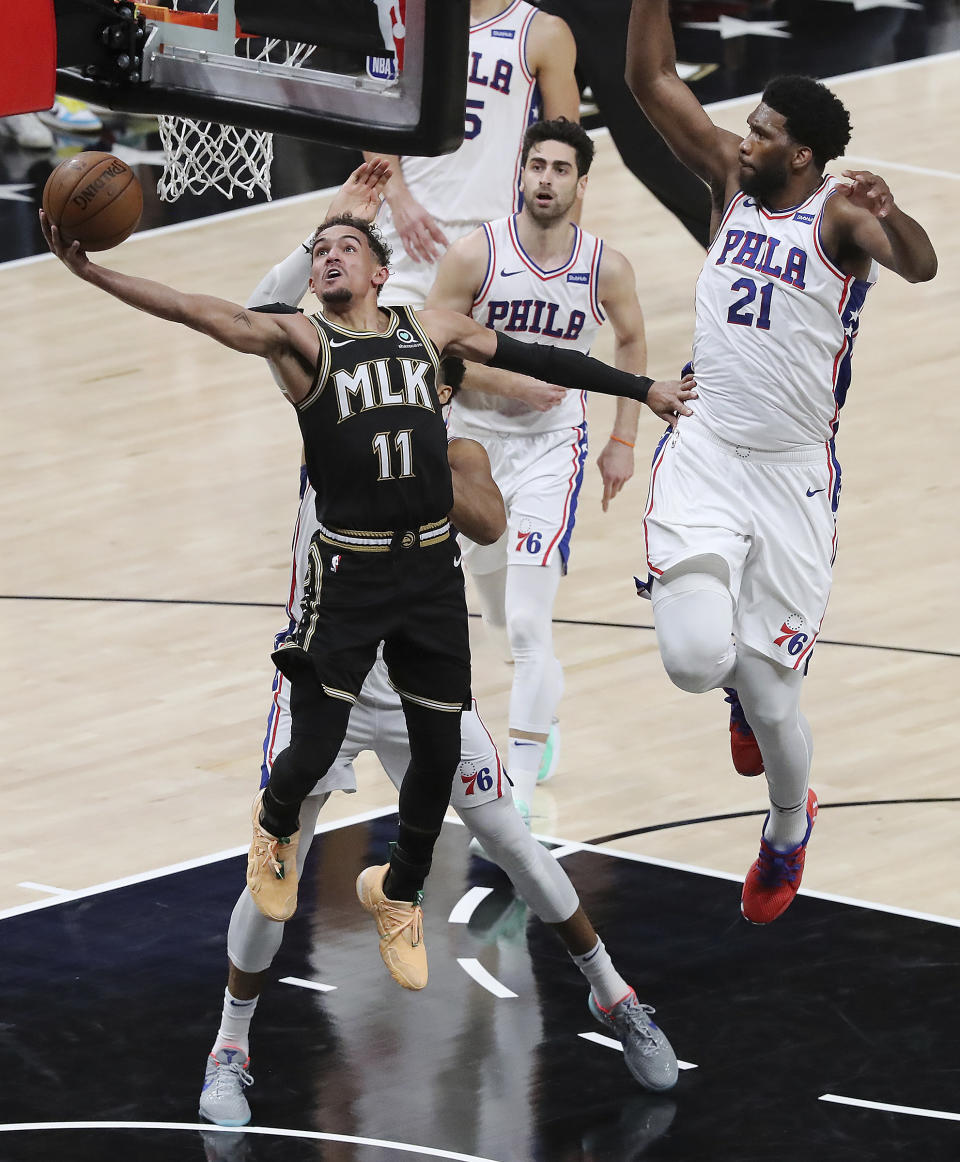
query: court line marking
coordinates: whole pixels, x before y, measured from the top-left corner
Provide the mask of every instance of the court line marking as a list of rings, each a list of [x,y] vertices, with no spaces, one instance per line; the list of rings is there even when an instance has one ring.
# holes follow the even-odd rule
[[[864,1108],[887,1112],[901,1113],[937,1119],[960,1122],[960,1113],[933,1110],[915,1107],[863,1100],[830,1094],[820,1095],[818,1100],[832,1103]]]
[[[457,962],[460,966],[473,980],[495,996],[501,999],[515,998],[519,995],[509,989],[487,971],[476,958],[457,958]]]
[[[135,233],[126,240],[125,246],[140,239],[192,229],[226,219],[260,213],[278,207],[293,206],[317,198],[331,198],[342,187],[338,185],[240,208],[227,210],[220,213],[157,227]],[[960,57],[960,49],[906,60],[821,79],[828,85],[944,62]],[[756,92],[705,104],[703,108],[708,111],[721,111],[748,102],[757,102],[762,93]],[[55,256],[46,252],[0,263],[0,272],[34,263],[53,260]],[[602,126],[588,132],[592,139],[610,135],[608,126]]]
[[[854,162],[879,169],[893,169],[915,174],[955,180],[960,180],[960,173],[953,171],[947,171],[886,160],[866,157],[858,155],[845,155],[838,161],[845,162]]]
[[[339,987],[301,978],[288,976],[280,979],[278,983],[282,983],[325,993],[335,991]]]
[[[478,905],[494,890],[489,887],[474,886],[461,897],[452,909],[448,917],[448,924],[467,924]]]
[[[75,890],[69,890],[59,897],[37,901],[0,910],[0,920],[84,898],[204,866],[247,853],[250,845],[246,844],[133,875]],[[319,835],[339,828],[397,813],[396,805],[372,809],[340,820],[333,820],[318,825],[314,834]]]
[[[224,1127],[208,1123],[132,1121],[77,1121],[67,1122],[0,1123],[0,1132],[18,1132],[56,1130],[118,1129],[196,1131],[219,1133],[240,1133],[263,1136],[273,1136],[345,1143],[378,1147],[384,1149],[410,1152],[457,1162],[499,1162],[495,1159],[408,1143],[341,1134],[273,1127],[250,1126],[242,1127]]]
[[[64,896],[70,894],[70,890],[62,888],[29,881],[20,881],[16,886],[21,888],[50,894],[56,896]]]
[[[616,1039],[591,1031],[589,1032],[578,1033],[578,1037],[605,1047],[623,1052],[623,1045]],[[678,1060],[678,1067],[681,1071],[699,1068],[696,1064]]]
[[[0,920],[43,909],[183,871],[189,870],[247,853],[248,847],[242,846],[71,892],[63,896],[16,906],[0,911]],[[561,851],[597,853],[641,863],[742,883],[743,876],[718,870],[631,852],[604,845],[573,841],[534,832],[535,838]],[[960,919],[883,904],[854,897],[801,888],[798,895],[806,896],[949,926],[960,927]],[[316,835],[397,813],[396,805],[372,809],[343,819],[317,825]],[[444,819],[445,824],[463,826],[463,822],[453,816]]]

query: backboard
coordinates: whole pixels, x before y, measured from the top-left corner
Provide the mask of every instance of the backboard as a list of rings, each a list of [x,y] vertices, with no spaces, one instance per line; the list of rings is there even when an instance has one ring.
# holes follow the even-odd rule
[[[129,0],[56,0],[58,92],[121,111],[165,114],[288,135],[349,147],[401,154],[439,154],[456,148],[463,138],[469,0],[215,0],[189,3],[136,5]],[[293,65],[282,45],[292,41],[308,47]],[[333,56],[346,63],[345,72],[329,67]],[[262,46],[281,45],[278,56],[259,51]],[[244,40],[258,45],[255,55],[244,51]]]

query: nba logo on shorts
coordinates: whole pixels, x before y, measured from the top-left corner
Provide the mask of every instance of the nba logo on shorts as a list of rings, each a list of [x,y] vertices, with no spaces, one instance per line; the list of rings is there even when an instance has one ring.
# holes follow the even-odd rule
[[[809,639],[809,635],[803,631],[806,626],[806,621],[802,614],[795,612],[788,615],[783,622],[780,629],[780,635],[774,638],[774,645],[779,646],[786,646],[787,651],[791,656],[795,656],[801,652]]]
[[[338,571],[341,560],[341,554],[335,554],[331,560],[331,564],[330,569],[332,573],[336,573]]]

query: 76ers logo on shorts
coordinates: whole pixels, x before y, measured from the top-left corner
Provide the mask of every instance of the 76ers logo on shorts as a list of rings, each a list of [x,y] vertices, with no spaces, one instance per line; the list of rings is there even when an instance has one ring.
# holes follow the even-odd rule
[[[516,539],[515,552],[519,553],[525,551],[532,555],[538,555],[542,549],[542,533],[531,529],[528,521],[524,521],[515,533]]]
[[[791,657],[801,653],[809,638],[809,634],[801,631],[806,630],[806,620],[801,614],[795,612],[787,616],[781,626],[780,635],[774,638],[774,645],[779,646],[785,646]]]

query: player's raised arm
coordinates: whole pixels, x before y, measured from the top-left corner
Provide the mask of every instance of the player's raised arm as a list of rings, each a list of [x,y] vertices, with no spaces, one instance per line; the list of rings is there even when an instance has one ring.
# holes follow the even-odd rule
[[[842,175],[849,180],[829,202],[824,217],[824,239],[829,251],[840,255],[851,246],[912,283],[928,281],[937,273],[938,260],[930,239],[921,225],[897,206],[892,193],[883,179],[867,171],[848,170]]]
[[[537,343],[522,343],[504,334],[482,326],[470,318],[445,310],[424,310],[419,316],[424,329],[442,353],[544,379],[552,383],[645,402],[658,415],[672,423],[676,422],[677,415],[692,415],[685,401],[696,397],[695,382],[691,375],[680,381],[656,382],[645,376],[636,376],[616,369],[583,354]]]
[[[740,137],[714,125],[692,92],[677,74],[675,48],[668,10],[668,0],[633,0],[628,32],[625,80],[645,114],[681,162],[712,186],[715,201],[723,200],[728,181],[735,176]]]

